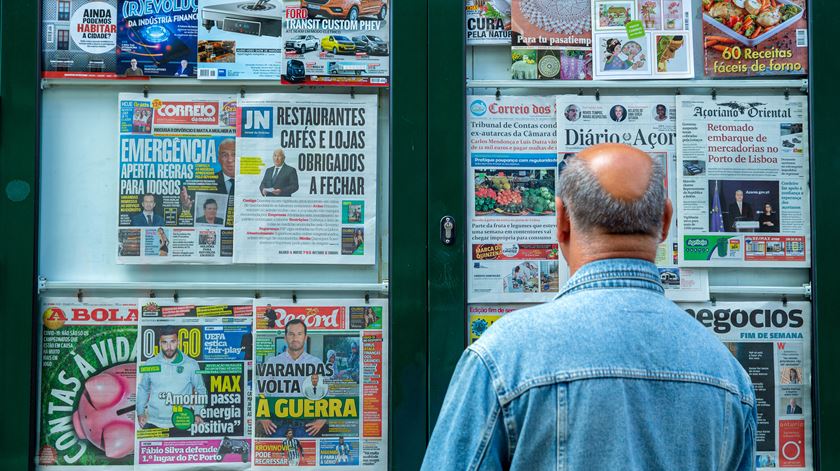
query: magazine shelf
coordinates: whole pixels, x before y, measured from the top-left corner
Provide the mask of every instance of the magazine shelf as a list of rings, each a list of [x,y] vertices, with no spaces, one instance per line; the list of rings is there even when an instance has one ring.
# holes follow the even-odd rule
[[[649,80],[627,81],[601,80],[568,80],[564,81],[554,80],[538,81],[479,79],[466,79],[466,88],[501,88],[524,89],[568,90],[585,89],[686,89],[690,88],[727,89],[786,89],[807,92],[808,88],[808,79],[747,79],[735,80],[731,79],[723,80]]]

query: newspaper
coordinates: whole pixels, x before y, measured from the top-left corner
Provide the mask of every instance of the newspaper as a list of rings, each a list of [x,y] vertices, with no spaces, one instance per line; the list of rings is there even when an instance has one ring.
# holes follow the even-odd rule
[[[58,2],[54,0],[42,0],[42,73],[44,78],[116,78],[117,11],[117,0],[83,0],[76,2]]]
[[[542,79],[579,80],[592,80],[592,45],[590,0],[511,0],[511,74],[513,79],[531,80]]]
[[[135,466],[144,469],[180,469],[218,464],[224,469],[248,469],[252,460],[251,386],[253,366],[253,304],[251,298],[185,298],[177,301],[158,298],[140,299],[139,334],[141,341],[137,370],[136,441]]]
[[[165,77],[196,77],[196,47],[198,27],[197,0],[163,1],[133,0],[118,0],[117,53],[117,74],[126,77],[160,76]]]
[[[719,302],[715,304],[680,304],[684,309],[717,336],[729,349],[749,374],[754,386],[757,400],[758,427],[756,435],[757,448],[756,465],[758,469],[790,469],[811,470],[814,466],[811,395],[811,305],[806,302]]]
[[[468,304],[468,311],[469,343],[472,344],[494,323],[504,315],[517,310],[533,306],[532,304]]]
[[[758,266],[771,267],[809,267],[811,258],[809,164],[807,96],[757,96],[682,96],[677,97],[678,152],[681,170],[678,174],[680,234],[679,247],[680,264],[685,266],[724,267]]]
[[[808,75],[808,16],[806,0],[774,0],[768,4],[760,1],[744,2],[742,6],[709,0],[703,0],[702,10],[705,70],[706,77],[726,78],[757,76]]]
[[[280,80],[280,63],[282,56],[281,27],[283,10],[281,0],[201,0],[200,5],[197,49],[198,79],[237,80]]]
[[[511,45],[511,9],[510,0],[465,0],[466,14],[466,44],[475,46],[500,44],[505,45]]]
[[[255,299],[256,318],[255,443],[255,466],[335,467],[339,469],[385,470],[387,466],[388,383],[387,304],[385,300],[312,300],[290,305],[287,300]]]
[[[592,23],[594,58],[594,80],[694,78],[694,62],[691,0],[592,0]]]
[[[599,98],[593,96],[557,95],[558,149],[559,158],[565,158],[591,145],[602,143],[623,143],[639,148],[663,163],[666,172],[665,185],[672,204],[676,201],[676,111],[674,95],[625,96],[604,96]],[[677,265],[677,222],[674,216],[670,227],[668,238],[660,244],[655,262],[660,269],[660,276],[669,298],[677,300],[708,300],[708,273],[703,270],[684,270]],[[675,214],[679,213],[675,205]]]
[[[389,39],[390,23],[388,13],[389,2],[385,0],[372,0],[339,3],[320,0],[285,0],[285,13],[283,21],[283,47],[285,51],[282,63],[282,82],[321,85],[387,86],[389,82],[391,45]]]
[[[118,263],[134,264],[203,263],[231,263],[233,248],[233,195],[235,187],[236,119],[236,99],[231,96],[220,95],[136,94],[121,93],[119,105],[119,182]]]
[[[135,366],[137,330],[137,299],[113,299],[86,298],[81,302],[75,297],[45,297],[40,300],[40,323],[41,339],[38,357],[38,413],[37,468],[53,470],[89,468],[104,470],[130,468],[133,462],[134,444]]]
[[[377,139],[377,96],[369,95],[283,94],[254,94],[240,100],[241,127],[237,141],[240,157],[236,164],[238,188],[235,203],[236,213],[234,262],[240,263],[374,264],[376,249]]]
[[[496,302],[533,303],[552,299],[568,276],[566,263],[562,262],[557,241],[555,204],[557,163],[556,150],[556,123],[553,97],[489,96],[467,96],[468,134],[468,200],[470,219],[468,231],[470,258],[468,272],[468,302]]]

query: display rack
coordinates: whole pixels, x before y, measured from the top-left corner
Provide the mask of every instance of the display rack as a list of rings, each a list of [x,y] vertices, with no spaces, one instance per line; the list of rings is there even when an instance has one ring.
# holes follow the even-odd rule
[[[721,89],[783,89],[798,90],[804,93],[808,91],[808,79],[763,79],[749,80],[745,79],[735,80],[636,80],[631,81],[579,80],[558,81],[554,80],[508,80],[486,79],[466,79],[466,88],[511,88],[556,90],[579,89],[678,89],[698,88]]]
[[[38,292],[40,293],[50,290],[74,290],[129,291],[139,290],[144,291],[154,290],[179,291],[229,291],[276,292],[318,291],[327,292],[367,292],[387,296],[389,292],[389,284],[387,279],[380,283],[251,283],[221,282],[217,283],[183,282],[123,282],[83,281],[50,281],[42,277],[39,281]]]

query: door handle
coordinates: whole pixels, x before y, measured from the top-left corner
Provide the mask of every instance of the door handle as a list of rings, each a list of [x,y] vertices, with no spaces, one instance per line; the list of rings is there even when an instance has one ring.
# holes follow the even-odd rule
[[[441,242],[445,245],[450,245],[454,244],[456,232],[455,221],[452,216],[443,216],[440,221],[440,238]]]

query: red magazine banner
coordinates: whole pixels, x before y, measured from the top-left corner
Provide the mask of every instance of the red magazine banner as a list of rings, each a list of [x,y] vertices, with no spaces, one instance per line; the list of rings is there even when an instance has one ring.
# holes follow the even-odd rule
[[[293,319],[298,319],[304,322],[307,329],[328,330],[347,330],[346,309],[340,306],[306,306],[302,307],[292,306],[280,306],[268,304],[256,306],[257,329],[284,329],[287,322]]]

